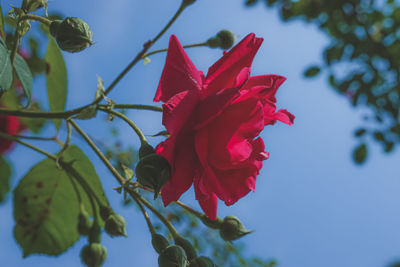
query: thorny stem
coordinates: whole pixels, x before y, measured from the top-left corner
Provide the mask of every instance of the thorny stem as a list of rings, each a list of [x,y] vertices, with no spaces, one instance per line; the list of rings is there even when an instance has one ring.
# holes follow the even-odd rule
[[[110,92],[118,83],[131,69],[138,62],[139,62],[146,53],[151,46],[164,34],[179,16],[185,8],[184,1],[183,1],[181,5],[177,11],[171,19],[167,24],[159,33],[155,38],[150,41],[146,42],[143,47],[143,48],[136,56],[128,65],[106,89],[104,92],[104,95],[108,95]],[[95,100],[93,104],[98,104],[102,99],[102,97],[100,97]]]

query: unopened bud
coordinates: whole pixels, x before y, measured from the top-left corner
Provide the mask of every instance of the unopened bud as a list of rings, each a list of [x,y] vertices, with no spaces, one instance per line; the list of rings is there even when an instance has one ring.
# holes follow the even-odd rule
[[[194,248],[191,243],[187,240],[179,236],[179,237],[175,239],[175,244],[183,248],[186,254],[188,260],[190,261],[198,256]]]
[[[158,261],[159,267],[173,267],[171,266],[178,267],[186,267],[187,265],[187,259],[184,249],[179,246],[170,246],[165,249],[162,252],[159,256]]]
[[[253,232],[246,229],[238,218],[234,216],[228,216],[226,217],[225,217],[221,225],[220,230],[220,234],[222,238],[226,241],[232,241],[240,238],[243,236]]]
[[[236,37],[231,31],[227,30],[221,30],[221,31],[217,33],[217,35],[207,40],[207,45],[212,48],[216,48],[218,47],[223,49],[226,50],[232,47],[236,39]]]
[[[169,246],[169,242],[168,241],[163,235],[159,234],[153,234],[152,237],[152,245],[154,249],[155,249],[158,254],[160,254]]]
[[[113,213],[115,214],[111,214],[105,222],[105,224],[104,228],[108,235],[113,236],[111,237],[120,236],[127,236],[126,233],[126,223],[125,219],[121,216],[117,214]]]
[[[93,221],[90,219],[90,215],[84,210],[82,209],[78,216],[78,231],[80,235],[84,235],[85,236],[89,235],[90,232],[93,225]]]
[[[101,206],[100,209],[100,215],[103,220],[106,221],[108,218],[113,212],[112,208],[109,206]]]
[[[105,247],[98,243],[92,243],[82,248],[81,253],[81,258],[84,264],[89,267],[98,267],[102,265],[106,259],[107,257],[107,252]]]
[[[154,200],[157,197],[161,189],[169,180],[171,175],[171,171],[170,166],[167,160],[163,157],[157,154],[150,154],[150,155],[143,157],[139,162],[136,167],[135,172],[139,183],[143,186],[154,190]]]
[[[202,256],[202,257],[197,258],[195,259],[191,262],[190,263],[188,267],[215,267],[215,265],[211,259],[207,257]]]
[[[78,52],[83,50],[93,44],[92,39],[92,32],[88,24],[82,20],[74,17],[70,17],[63,20],[64,21],[58,20],[53,21],[50,25],[50,32],[52,36],[56,39],[57,43],[62,50],[70,52]]]
[[[46,7],[47,5],[47,0],[23,0],[22,7],[22,9],[26,12],[33,12],[39,9],[39,8]]]
[[[195,2],[197,1],[195,0],[183,0],[182,2],[182,6],[185,7],[186,7],[194,3]]]
[[[139,159],[141,159],[151,154],[155,154],[155,149],[150,145],[146,142],[143,142],[139,150]]]

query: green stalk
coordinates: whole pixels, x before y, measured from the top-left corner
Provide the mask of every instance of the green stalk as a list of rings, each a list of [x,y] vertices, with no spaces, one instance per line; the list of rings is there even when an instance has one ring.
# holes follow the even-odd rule
[[[99,110],[116,116],[120,118],[130,125],[131,127],[135,132],[138,136],[142,144],[145,143],[147,143],[147,139],[146,138],[138,126],[128,118],[128,117],[121,113],[108,108],[99,107]]]

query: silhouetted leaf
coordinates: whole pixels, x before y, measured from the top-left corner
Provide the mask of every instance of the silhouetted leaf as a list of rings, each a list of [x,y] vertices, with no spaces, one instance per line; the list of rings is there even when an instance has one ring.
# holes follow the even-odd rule
[[[355,149],[353,153],[353,157],[354,161],[358,164],[361,164],[365,162],[367,155],[367,147],[365,143],[364,143],[355,148]]]
[[[320,67],[316,66],[312,66],[310,67],[304,72],[304,76],[310,78],[315,76],[319,74],[321,70]]]

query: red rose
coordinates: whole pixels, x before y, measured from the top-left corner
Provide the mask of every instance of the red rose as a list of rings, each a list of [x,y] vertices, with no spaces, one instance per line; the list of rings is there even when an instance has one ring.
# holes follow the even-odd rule
[[[263,140],[257,137],[265,125],[272,124],[279,120],[290,125],[294,122],[294,116],[285,110],[276,111],[275,94],[279,86],[284,82],[285,78],[277,75],[266,75],[250,77],[250,67],[254,57],[262,42],[263,38],[256,38],[254,34],[250,34],[209,68],[206,78],[194,65],[175,36],[171,36],[166,62],[154,100],[163,102],[163,124],[170,133],[170,137],[157,146],[156,152],[166,158],[170,162],[172,173],[171,180],[163,187],[161,193],[164,204],[168,205],[171,201],[175,201],[194,184],[196,197],[206,215],[212,219],[216,219],[217,203],[218,198],[224,201],[226,205],[231,205],[255,188],[256,178],[262,166],[262,161],[268,158],[268,154],[264,150]]]
[[[18,117],[10,116],[0,116],[0,132],[1,132],[13,135],[18,134],[21,128],[20,125],[21,127]],[[9,150],[10,150],[13,144],[13,141],[6,139],[0,137],[0,154],[3,154]]]

